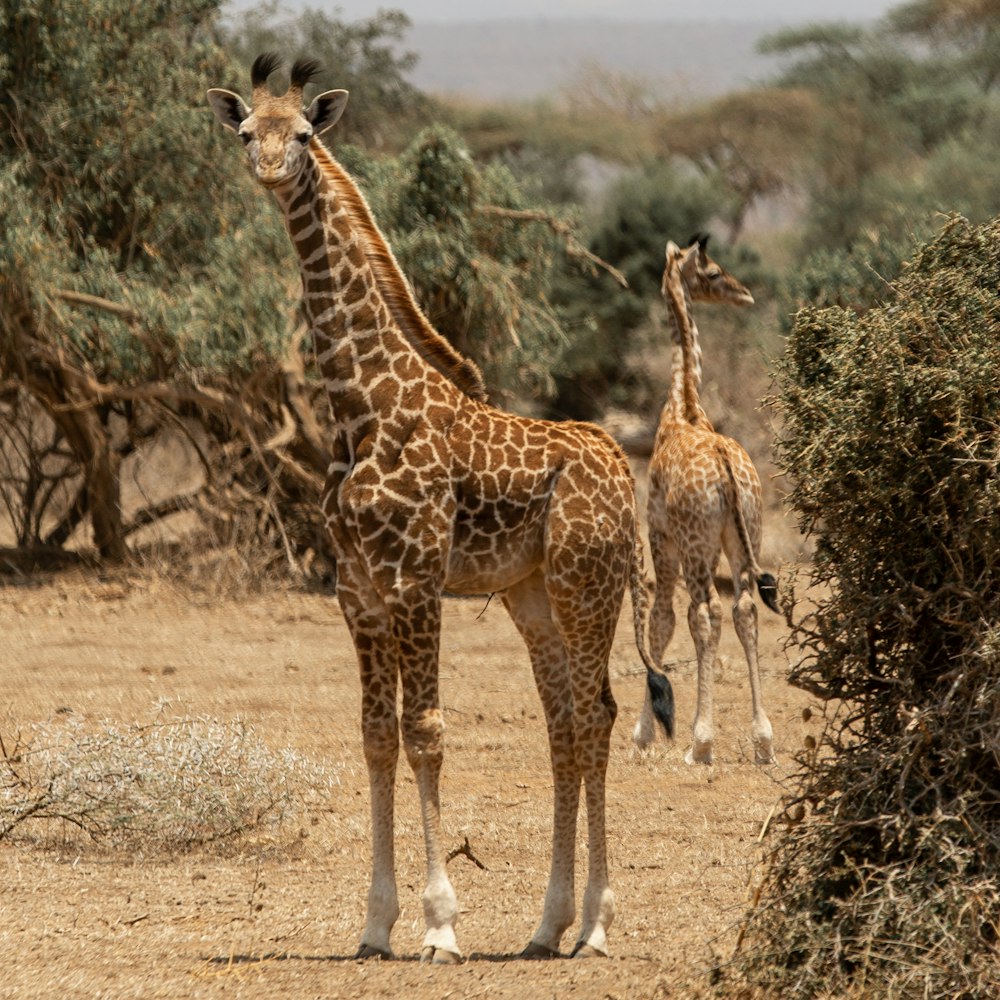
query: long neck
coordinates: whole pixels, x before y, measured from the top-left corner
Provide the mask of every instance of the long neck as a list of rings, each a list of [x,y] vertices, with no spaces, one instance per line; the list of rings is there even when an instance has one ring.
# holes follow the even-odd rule
[[[310,316],[335,323],[333,336],[342,337],[346,331],[371,330],[373,317],[379,330],[391,329],[403,339],[402,350],[437,371],[460,392],[473,399],[486,400],[486,388],[477,365],[457,352],[431,325],[416,302],[409,285],[356,184],[324,146],[315,138],[310,145],[311,156],[294,189],[279,200],[284,208],[289,231],[300,257],[307,313],[312,300],[319,303],[328,295],[339,316],[327,316],[328,308],[313,310]],[[317,274],[317,269],[325,270],[330,278]],[[311,219],[307,206],[314,206]]]
[[[360,238],[335,190],[331,188],[315,160],[310,156],[293,184],[274,191],[299,260],[303,291],[303,308],[313,336],[318,363],[337,418],[349,421],[381,407],[362,388],[372,382],[378,370],[391,371],[394,358],[403,350],[403,340],[393,328],[389,311],[376,285]]]
[[[679,274],[675,272],[665,279],[662,290],[667,308],[668,323],[671,329],[672,350],[671,355],[671,379],[668,399],[661,416],[661,422],[680,423],[713,428],[700,402],[701,376],[701,351],[698,339],[698,332],[692,313],[690,297]]]

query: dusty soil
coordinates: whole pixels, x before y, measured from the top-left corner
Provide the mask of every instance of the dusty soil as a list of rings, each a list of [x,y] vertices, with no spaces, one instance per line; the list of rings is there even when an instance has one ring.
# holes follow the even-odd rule
[[[19,725],[47,719],[59,711],[89,721],[147,722],[156,712],[249,721],[272,748],[291,747],[336,769],[342,780],[323,813],[274,837],[227,850],[198,849],[178,856],[110,853],[95,847],[0,841],[0,997],[374,997],[443,1000],[447,998],[644,998],[693,995],[714,963],[730,954],[762,849],[757,837],[775,804],[794,751],[817,723],[802,720],[807,697],[787,686],[782,622],[762,609],[761,653],[766,702],[776,735],[777,765],[761,768],[752,764],[745,669],[727,612],[718,671],[716,764],[687,768],[682,760],[693,707],[694,667],[690,638],[681,623],[671,649],[681,737],[640,755],[629,739],[644,693],[626,608],[611,663],[619,711],[608,778],[610,853],[618,907],[609,960],[530,962],[517,959],[539,919],[548,866],[551,785],[544,728],[524,649],[499,602],[446,601],[441,681],[448,728],[442,799],[447,842],[458,848],[466,837],[485,870],[459,855],[448,866],[463,908],[458,933],[468,961],[456,968],[424,967],[416,961],[420,946],[423,855],[413,782],[404,762],[398,776],[397,859],[403,913],[393,934],[397,961],[364,963],[353,960],[363,924],[369,852],[366,776],[359,738],[359,687],[351,644],[338,608],[329,598],[289,591],[237,602],[193,596],[154,576],[97,579],[74,571],[38,580],[9,581],[0,591],[3,679],[0,714]],[[580,836],[578,892],[582,892],[585,853]]]

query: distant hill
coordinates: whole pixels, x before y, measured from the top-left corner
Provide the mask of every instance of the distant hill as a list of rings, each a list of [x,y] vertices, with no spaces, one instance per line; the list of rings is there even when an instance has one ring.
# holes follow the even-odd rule
[[[761,37],[785,26],[782,22],[690,22],[526,19],[458,22],[415,22],[405,38],[403,47],[420,55],[419,64],[408,76],[420,90],[433,94],[493,100],[523,100],[555,93],[576,79],[582,66],[597,64],[608,70],[647,80],[659,98],[685,100],[715,96],[763,79],[777,69],[777,59],[759,55],[754,48]]]

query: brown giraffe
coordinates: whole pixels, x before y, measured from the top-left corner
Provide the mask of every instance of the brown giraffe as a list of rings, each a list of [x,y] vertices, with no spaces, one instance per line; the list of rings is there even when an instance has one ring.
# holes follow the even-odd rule
[[[765,603],[777,612],[775,579],[758,568],[762,518],[761,484],[750,457],[736,441],[716,432],[700,404],[701,355],[691,302],[710,301],[747,305],[755,301],[749,291],[706,254],[707,236],[699,236],[685,249],[668,242],[662,290],[672,328],[672,365],[669,397],[661,414],[649,467],[648,530],[656,580],[656,595],[649,624],[650,654],[658,665],[674,631],[673,594],[681,568],[689,596],[688,624],[696,649],[698,667],[697,698],[692,745],[685,757],[686,763],[711,763],[713,738],[713,673],[721,628],[721,603],[713,581],[720,554],[724,548],[730,566],[734,590],[733,620],[748,663],[752,708],[752,735],[757,763],[773,761],[772,728],[762,705],[757,646],[757,614],[753,596],[754,581]],[[632,737],[641,748],[647,746],[655,736],[654,711],[647,697]]]
[[[524,953],[529,957],[558,956],[562,935],[575,919],[574,854],[581,781],[585,790],[589,860],[576,956],[608,954],[606,936],[615,912],[606,859],[605,775],[616,708],[609,682],[609,654],[627,583],[631,588],[637,644],[646,666],[655,712],[666,728],[673,726],[669,681],[652,666],[644,642],[645,599],[632,477],[623,453],[611,438],[590,424],[545,422],[511,415],[488,406],[480,373],[433,330],[415,301],[358,188],[316,136],[337,122],[348,98],[342,89],[320,94],[303,110],[303,88],[318,68],[311,61],[296,62],[287,94],[275,97],[266,85],[279,60],[271,54],[258,57],[252,68],[253,109],[228,90],[210,90],[209,100],[221,122],[242,137],[256,178],[276,196],[300,262],[304,303],[334,421],[331,468],[322,502],[338,565],[338,598],[356,648],[361,677],[363,746],[370,779],[373,850],[372,876],[359,957],[391,956],[390,932],[399,914],[393,843],[394,787],[400,735],[419,790],[426,851],[422,960],[453,963],[461,956],[454,929],[459,907],[445,867],[438,789],[444,742],[438,671],[442,591],[469,594],[498,593],[525,641],[547,722],[554,786],[554,821],[551,868],[541,921]],[[397,686],[402,688],[402,718],[397,719]]]

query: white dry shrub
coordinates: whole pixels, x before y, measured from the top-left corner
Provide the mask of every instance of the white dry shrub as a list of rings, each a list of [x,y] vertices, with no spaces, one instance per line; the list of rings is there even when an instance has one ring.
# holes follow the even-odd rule
[[[143,724],[123,724],[106,721],[90,725],[73,719],[35,724],[12,735],[11,726],[0,728],[0,841],[31,820],[47,834],[80,831],[107,847],[179,850],[238,837],[246,833],[272,833],[294,815],[326,804],[339,776],[290,749],[272,750],[265,745],[243,719],[223,723],[208,718],[182,718]]]

